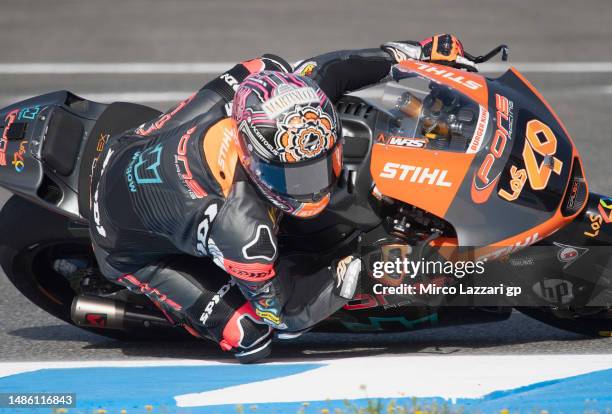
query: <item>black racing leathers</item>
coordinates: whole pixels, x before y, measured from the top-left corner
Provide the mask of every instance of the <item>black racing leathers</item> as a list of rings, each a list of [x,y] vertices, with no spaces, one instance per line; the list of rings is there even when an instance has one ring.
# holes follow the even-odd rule
[[[333,289],[332,270],[328,267],[296,279],[291,277],[292,258],[278,257],[276,234],[281,214],[265,200],[250,183],[239,162],[234,147],[235,130],[227,116],[234,89],[250,73],[260,70],[286,70],[291,67],[277,57],[265,55],[261,58],[242,63],[210,82],[198,92],[159,117],[119,136],[112,137],[100,157],[92,176],[90,228],[96,256],[103,274],[110,279],[148,296],[172,319],[184,324],[192,333],[213,338],[225,349],[245,349],[260,344],[269,332],[269,327],[297,331],[310,327],[328,316],[346,303]],[[331,100],[337,100],[343,93],[378,82],[389,73],[392,60],[379,49],[334,52],[305,60],[296,71],[317,81]],[[208,275],[195,272],[177,271],[167,264],[179,255],[212,258],[218,267],[231,276],[226,283],[208,287],[202,281]],[[251,304],[236,300],[235,292],[239,289]]]

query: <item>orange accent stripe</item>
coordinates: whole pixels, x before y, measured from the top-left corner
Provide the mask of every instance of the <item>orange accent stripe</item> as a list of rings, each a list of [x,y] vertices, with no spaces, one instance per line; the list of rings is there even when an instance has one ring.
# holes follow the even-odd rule
[[[230,118],[224,118],[215,124],[207,131],[203,141],[203,146],[204,156],[210,170],[216,180],[220,186],[225,197],[228,196],[232,186],[238,158],[236,146],[237,134],[238,133],[235,122]]]
[[[259,72],[265,69],[265,65],[261,59],[257,58],[258,59],[254,59],[247,61],[241,63],[251,74]]]

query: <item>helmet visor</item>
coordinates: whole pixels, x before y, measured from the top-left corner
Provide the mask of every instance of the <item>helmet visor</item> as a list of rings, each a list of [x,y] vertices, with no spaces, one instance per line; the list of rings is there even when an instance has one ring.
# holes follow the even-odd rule
[[[328,192],[333,184],[337,181],[341,169],[342,145],[338,142],[332,150],[324,157],[314,160],[291,164],[280,164],[268,162],[257,157],[253,157],[252,166],[261,182],[273,191],[303,201],[312,201]]]

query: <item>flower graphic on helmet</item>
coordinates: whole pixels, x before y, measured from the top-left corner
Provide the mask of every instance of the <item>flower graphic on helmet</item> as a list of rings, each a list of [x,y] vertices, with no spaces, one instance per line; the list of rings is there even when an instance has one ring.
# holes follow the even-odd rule
[[[307,106],[305,107],[298,107],[293,111],[286,114],[281,121],[278,122],[278,130],[275,136],[275,143],[279,152],[279,156],[282,161],[290,163],[315,158],[333,146],[335,139],[335,130],[332,119],[318,107]]]

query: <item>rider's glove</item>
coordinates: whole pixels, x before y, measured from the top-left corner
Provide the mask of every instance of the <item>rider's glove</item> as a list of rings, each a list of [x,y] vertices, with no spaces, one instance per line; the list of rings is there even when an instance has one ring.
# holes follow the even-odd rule
[[[410,41],[399,41],[395,42],[388,42],[381,45],[381,49],[388,53],[392,57],[397,64],[402,61],[411,59],[416,60],[421,60],[422,54],[422,46],[418,42]]]
[[[237,359],[242,363],[249,363],[264,358],[270,354],[271,350],[271,342],[273,330],[256,315],[251,304],[246,303],[228,315],[226,310],[221,310],[216,314],[211,312],[211,316],[207,319],[205,327],[208,328],[207,334],[220,345],[221,349],[232,352]]]
[[[395,42],[389,42],[382,45],[381,48],[391,55],[396,62],[409,59],[428,61],[439,64],[462,68],[476,68],[476,64],[469,59],[465,57],[464,50],[461,43],[455,36],[448,34],[439,34],[428,38],[420,42],[405,41]]]
[[[455,62],[459,56],[464,56],[463,47],[460,41],[455,36],[448,34],[439,34],[428,38],[420,42],[422,49],[422,60],[425,60],[440,63],[446,63],[446,64]]]

